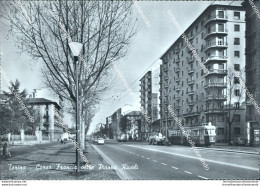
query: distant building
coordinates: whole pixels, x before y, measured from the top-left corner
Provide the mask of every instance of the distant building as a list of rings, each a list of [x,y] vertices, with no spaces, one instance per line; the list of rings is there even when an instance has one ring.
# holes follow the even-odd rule
[[[139,133],[141,122],[142,113],[139,111],[133,111],[129,113],[124,116],[125,117],[126,117],[128,121],[127,124],[127,132],[126,132],[128,135],[128,139],[135,140],[139,139],[140,134]]]
[[[250,93],[253,95],[254,99],[260,108],[260,19],[254,10],[249,1],[244,1],[242,4],[246,11],[246,85]],[[253,105],[248,97],[246,97],[247,108],[246,109],[246,119],[248,127],[250,130],[250,135],[247,137],[250,139],[250,143],[255,145],[259,145],[260,137],[259,139],[260,131],[260,117],[254,105]],[[256,9],[260,11],[260,1],[250,1],[253,2]]]
[[[141,139],[146,138],[148,137],[150,132],[151,132],[151,123],[159,119],[159,88],[156,87],[159,87],[159,71],[157,75],[156,73],[156,69],[152,69],[152,70],[147,72],[140,80],[140,85],[141,89],[140,90],[141,94],[140,98],[141,98],[140,104],[141,102],[141,108],[143,112],[143,115],[141,123]],[[150,120],[150,122],[146,119],[144,115],[148,116]]]
[[[43,139],[47,137],[52,141],[58,139],[63,132],[63,128],[62,125],[58,119],[55,115],[55,108],[58,112],[61,108],[58,103],[42,98],[29,98],[26,103],[32,106],[34,111],[33,116],[38,131],[42,131]]]
[[[111,116],[111,126],[113,133],[113,137],[115,137],[119,136],[121,132],[120,129],[119,125],[121,117],[122,117],[121,110],[121,108],[118,109],[118,110],[114,112]]]
[[[180,120],[183,126],[195,126],[210,122],[217,127],[217,134],[216,138],[219,142],[228,140],[229,128],[227,124],[227,117],[229,113],[234,114],[233,110],[237,110],[235,118],[237,119],[231,126],[231,134],[233,140],[238,137],[246,138],[247,130],[244,121],[245,110],[243,106],[246,97],[242,97],[241,87],[237,78],[232,78],[231,73],[228,69],[227,58],[233,64],[236,71],[244,71],[245,65],[245,57],[244,53],[245,43],[245,12],[242,6],[220,5],[213,4],[206,8],[201,14],[184,32],[190,42],[203,63],[208,70],[209,74],[204,74],[201,66],[192,53],[195,52],[190,49],[184,39],[180,36],[161,57],[162,63],[160,77],[160,105],[161,125],[162,133],[166,134],[166,125],[168,130],[178,128],[177,123],[169,112],[168,107],[170,104],[173,110]],[[229,105],[230,99],[231,97],[231,104]]]

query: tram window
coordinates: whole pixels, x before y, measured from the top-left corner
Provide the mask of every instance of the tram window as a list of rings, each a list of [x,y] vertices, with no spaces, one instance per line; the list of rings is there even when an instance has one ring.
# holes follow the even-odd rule
[[[194,136],[198,136],[199,135],[199,131],[198,130],[194,130]]]

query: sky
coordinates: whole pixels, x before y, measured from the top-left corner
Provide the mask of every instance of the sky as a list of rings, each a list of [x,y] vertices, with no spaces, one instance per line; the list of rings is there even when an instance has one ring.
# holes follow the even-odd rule
[[[135,94],[137,98],[140,96],[140,83],[139,81],[144,74],[155,64],[160,62],[159,58],[181,34],[170,18],[167,12],[170,10],[184,30],[213,2],[211,1],[143,1],[145,2],[135,1],[139,8],[134,7],[134,16],[138,18],[138,22],[139,28],[137,33],[130,45],[128,51],[127,56],[122,60],[115,62],[130,87]],[[25,53],[19,54],[15,43],[12,37],[7,37],[8,32],[7,23],[0,18],[0,46],[2,53],[2,69],[6,72],[9,79],[13,81],[18,78],[21,83],[21,89],[26,88],[30,94],[35,89],[41,89],[45,88],[42,83],[42,79],[40,70],[41,64],[34,61]],[[134,110],[140,110],[140,100],[130,96],[125,85],[116,73],[112,71],[112,73],[116,78],[113,83],[113,87],[101,95],[102,99],[97,107],[96,114],[91,124],[89,134],[93,131],[98,123],[106,123],[106,117],[111,115],[119,108],[125,105],[129,105]],[[65,114],[64,122],[70,125],[71,124],[71,120],[69,116]],[[215,4],[228,4],[232,1],[219,2],[215,2]],[[2,89],[6,90],[6,84],[2,79]],[[240,2],[232,2],[232,5],[239,5],[242,3]],[[148,19],[150,27],[148,27],[145,23]]]

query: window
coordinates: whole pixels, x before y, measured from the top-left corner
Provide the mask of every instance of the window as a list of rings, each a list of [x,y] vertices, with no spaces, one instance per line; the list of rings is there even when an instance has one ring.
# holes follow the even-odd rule
[[[240,38],[234,38],[234,45],[240,45]]]
[[[236,71],[240,71],[240,64],[234,64],[234,68]]]
[[[224,135],[224,128],[218,128],[218,132],[217,135]]]
[[[234,57],[238,57],[239,59],[240,55],[240,51],[234,51]]]
[[[240,12],[234,12],[234,19],[240,19]]]
[[[218,18],[224,18],[224,11],[218,11]]]
[[[196,38],[196,45],[198,42],[198,38]]]
[[[234,127],[234,134],[235,136],[240,135],[240,128],[236,127],[235,129]]]
[[[240,25],[234,25],[234,31],[240,31]]]
[[[224,122],[224,116],[223,115],[219,115],[218,118],[218,122]]]
[[[233,121],[236,122],[240,122],[240,115],[239,114],[235,114],[233,117]]]
[[[196,27],[196,33],[198,30],[198,24]]]
[[[204,33],[202,31],[201,35],[201,39],[205,38],[204,37]]]
[[[235,104],[235,108],[238,109],[239,109],[240,105],[239,102],[236,102]]]
[[[239,84],[239,78],[238,77],[234,77],[234,84]]]
[[[234,90],[235,96],[240,96],[240,91],[241,90],[238,89]]]
[[[203,52],[204,48],[203,44],[202,46],[201,44],[201,52]]]

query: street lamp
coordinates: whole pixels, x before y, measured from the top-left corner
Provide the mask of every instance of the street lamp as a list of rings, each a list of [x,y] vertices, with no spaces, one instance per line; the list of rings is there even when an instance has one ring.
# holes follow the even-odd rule
[[[69,45],[71,51],[74,57],[75,70],[76,90],[76,141],[78,145],[79,143],[79,110],[79,104],[78,106],[79,101],[78,92],[79,92],[78,87],[78,67],[77,60],[78,62],[78,57],[83,47],[83,45],[82,43],[74,42],[70,42]],[[76,149],[76,162],[77,170],[75,171],[79,172],[79,165],[80,167],[79,158],[80,160],[79,156],[78,149]]]

